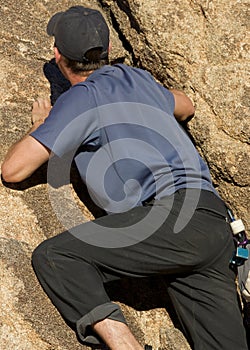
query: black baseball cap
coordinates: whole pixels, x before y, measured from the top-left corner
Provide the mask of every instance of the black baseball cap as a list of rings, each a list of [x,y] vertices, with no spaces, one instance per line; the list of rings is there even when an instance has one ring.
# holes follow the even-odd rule
[[[108,57],[109,37],[109,29],[105,20],[101,13],[97,10],[92,9],[81,6],[74,6],[63,12],[59,12],[52,16],[48,23],[47,28],[48,35],[55,37],[55,45],[59,50],[61,54],[70,59],[80,62],[86,62],[88,61],[85,55],[90,49],[98,48],[101,49],[101,59],[105,59]]]

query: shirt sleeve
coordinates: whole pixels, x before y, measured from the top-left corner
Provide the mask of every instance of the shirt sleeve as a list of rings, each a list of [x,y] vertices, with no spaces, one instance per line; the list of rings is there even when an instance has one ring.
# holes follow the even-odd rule
[[[155,79],[149,72],[145,71],[144,73],[151,82],[152,84],[153,82],[160,93],[162,95],[163,99],[160,98],[161,103],[164,108],[164,112],[165,110],[166,112],[174,117],[175,101],[173,93],[158,82]],[[152,90],[152,86],[150,86],[151,88]]]
[[[159,86],[158,87],[166,100],[166,107],[167,113],[174,116],[175,102],[174,96],[172,92],[160,84],[159,83],[155,83]]]
[[[60,157],[67,153],[76,151],[79,147],[86,139],[90,139],[90,135],[97,129],[97,122],[95,116],[96,111],[94,107],[94,103],[93,98],[89,92],[88,87],[83,84],[77,84],[58,98],[49,115],[43,124],[41,125],[33,132],[30,135],[49,149],[55,154]]]

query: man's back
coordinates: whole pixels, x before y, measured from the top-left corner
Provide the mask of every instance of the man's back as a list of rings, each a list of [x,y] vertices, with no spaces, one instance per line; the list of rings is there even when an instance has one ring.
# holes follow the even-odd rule
[[[91,74],[85,82],[74,85],[70,90],[61,96],[53,108],[51,114],[40,128],[31,135],[34,137],[60,157],[70,151],[78,151],[75,160],[81,176],[97,204],[109,212],[121,212],[140,204],[153,197],[159,199],[176,191],[181,188],[200,188],[213,191],[208,170],[205,164],[199,156],[190,140],[174,117],[174,98],[171,92],[164,88],[154,80],[150,74],[142,70],[121,65],[105,66]]]

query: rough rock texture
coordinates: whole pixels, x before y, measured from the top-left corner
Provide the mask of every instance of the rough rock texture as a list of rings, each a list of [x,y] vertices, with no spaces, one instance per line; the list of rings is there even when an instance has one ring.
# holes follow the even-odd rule
[[[0,162],[11,144],[20,138],[30,128],[30,113],[32,102],[37,96],[47,96],[50,90],[42,72],[43,63],[52,57],[53,42],[46,36],[45,27],[51,14],[75,4],[80,4],[103,9],[112,29],[112,59],[127,62],[147,69],[165,85],[184,89],[196,104],[196,117],[190,123],[190,131],[199,150],[209,164],[215,184],[222,196],[246,223],[250,222],[248,210],[249,184],[249,24],[248,1],[240,0],[201,1],[189,0],[163,0],[71,1],[63,0],[59,3],[46,0],[29,1],[25,0],[14,1],[0,0],[0,75],[1,79],[0,96]],[[0,186],[1,205],[0,209],[1,301],[1,350],[48,350],[85,349],[76,340],[74,334],[64,323],[41,289],[33,273],[30,262],[32,250],[45,238],[61,232],[63,228],[52,208],[46,182],[46,169],[42,168],[26,183],[11,187]],[[113,300],[119,300],[129,323],[140,342],[153,344],[154,350],[185,349],[189,348],[177,324],[167,297],[164,280],[152,279],[139,285],[131,281],[112,286],[110,293]],[[74,198],[80,210],[88,220],[92,215],[79,201],[71,185],[61,189],[61,194],[68,201]]]

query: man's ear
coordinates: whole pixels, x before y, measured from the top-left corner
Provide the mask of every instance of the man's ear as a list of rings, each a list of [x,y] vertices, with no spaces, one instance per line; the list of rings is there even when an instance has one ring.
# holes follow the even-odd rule
[[[58,62],[60,62],[62,56],[58,49],[56,48],[58,47],[54,47],[54,54],[56,63],[58,64]]]

